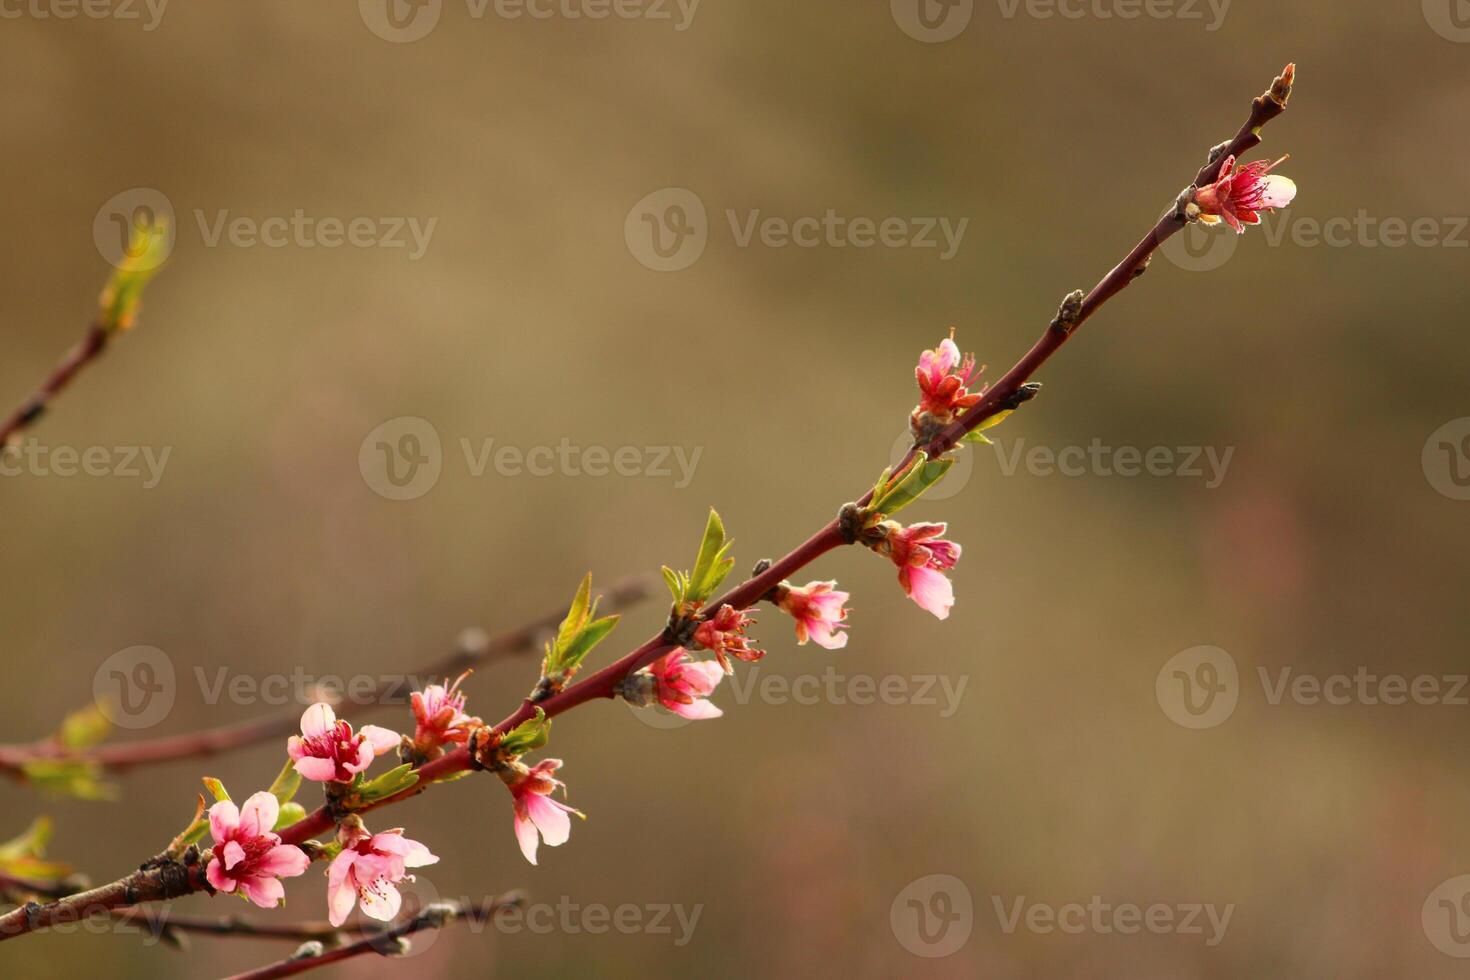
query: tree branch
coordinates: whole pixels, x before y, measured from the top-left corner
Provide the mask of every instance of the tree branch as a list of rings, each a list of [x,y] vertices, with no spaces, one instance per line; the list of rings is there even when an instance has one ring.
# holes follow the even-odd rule
[[[982,400],[943,430],[926,446],[912,448],[906,460],[925,447],[934,456],[952,449],[964,435],[995,414],[1019,404],[1022,388],[1037,369],[1104,303],[1138,276],[1157,247],[1186,223],[1177,205],[1085,296],[1074,293],[1068,297],[1042,337],[1022,359],[983,395]],[[677,646],[666,631],[651,638],[619,660],[536,705],[524,700],[515,712],[488,730],[501,735],[532,716],[537,706],[551,718],[592,699],[613,697],[624,678]],[[792,551],[762,572],[709,603],[706,608],[717,609],[723,604],[742,610],[756,604],[774,585],[847,541],[835,518]],[[1264,94],[1253,101],[1247,122],[1230,142],[1216,148],[1194,179],[1195,188],[1215,178],[1226,156],[1240,154],[1260,143],[1259,129],[1284,110],[1294,77],[1294,67],[1289,65]],[[476,767],[468,748],[459,748],[418,768],[416,785],[360,809],[365,812],[401,801],[424,791],[433,782]],[[334,828],[340,815],[323,806],[280,832],[283,842],[299,845]],[[47,925],[47,906],[31,906],[0,917],[0,941]],[[304,961],[288,961],[235,979],[286,976],[368,950],[344,947],[300,967]],[[136,898],[124,901],[115,884],[91,891],[94,904],[114,899],[109,908],[136,902]],[[431,926],[422,915],[401,927],[400,936]],[[871,498],[871,491],[858,501],[863,505]]]

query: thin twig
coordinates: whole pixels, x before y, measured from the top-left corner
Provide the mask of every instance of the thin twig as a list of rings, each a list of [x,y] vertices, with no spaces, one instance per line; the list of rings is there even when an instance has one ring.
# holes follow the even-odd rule
[[[68,750],[53,739],[18,745],[0,745],[0,771],[23,780],[25,764],[41,760],[95,764],[110,772],[121,772],[137,766],[195,757],[205,757],[297,733],[300,715],[299,710],[238,724],[115,745],[104,745],[81,751]],[[566,611],[562,609],[490,638],[478,630],[466,630],[454,654],[416,672],[381,681],[365,701],[370,708],[406,704],[408,678],[452,677],[463,671],[500,657],[533,650],[544,634],[557,627]],[[625,607],[648,596],[649,579],[635,576],[614,585],[605,598],[609,608]]]
[[[46,410],[51,399],[60,393],[82,369],[100,356],[107,347],[112,333],[100,318],[89,327],[83,339],[70,349],[32,395],[0,423],[0,452],[4,452],[19,433],[33,424]]]
[[[490,921],[496,915],[523,902],[522,896],[517,893],[508,893],[488,903],[467,906],[456,902],[435,903],[428,906],[412,918],[399,924],[365,936],[358,941],[332,949],[318,949],[310,945],[305,946],[291,957],[277,963],[235,975],[227,980],[269,980],[296,975],[369,953],[384,955],[400,955],[406,951],[406,938],[422,930],[442,928],[457,920],[480,922]]]

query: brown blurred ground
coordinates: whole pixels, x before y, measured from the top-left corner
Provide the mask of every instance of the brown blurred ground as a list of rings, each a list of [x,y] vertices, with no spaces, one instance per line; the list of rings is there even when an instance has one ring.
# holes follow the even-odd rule
[[[1470,47],[1433,32],[1417,5],[1235,2],[1217,32],[1198,21],[1008,17],[988,2],[954,41],[926,45],[903,34],[884,3],[704,2],[684,32],[665,21],[472,18],[455,2],[422,41],[388,44],[339,3],[169,6],[156,31],[108,19],[0,21],[8,227],[0,245],[4,401],[19,399],[80,331],[106,269],[91,239],[96,209],[127,187],[162,190],[181,216],[174,261],[150,290],[140,328],[60,401],[35,434],[46,445],[173,447],[157,488],[119,479],[5,478],[3,740],[31,739],[90,697],[93,671],[112,652],[140,643],[167,650],[184,682],[160,734],[258,715],[259,705],[204,704],[193,674],[388,673],[438,655],[465,624],[507,625],[566,599],[586,568],[603,580],[690,560],[706,507],[717,504],[736,538],[740,567],[791,547],[872,479],[904,425],[914,356],[956,326],[961,344],[1001,370],[1030,344],[1066,290],[1091,283],[1131,244],[1285,61],[1302,65],[1292,110],[1265,134],[1302,188],[1296,216],[1447,217],[1470,213],[1464,170]],[[477,896],[523,886],[541,903],[703,905],[691,943],[667,935],[446,934],[406,967],[419,976],[1457,976],[1462,967],[1426,938],[1420,907],[1439,882],[1470,870],[1465,706],[1269,705],[1255,672],[1451,674],[1465,670],[1467,504],[1436,493],[1419,462],[1430,432],[1467,413],[1464,248],[1269,245],[1254,231],[1221,269],[1186,273],[1162,259],[1046,368],[1044,396],[997,432],[1001,444],[1236,447],[1225,480],[1004,475],[983,449],[964,493],[921,509],[965,544],[954,617],[940,624],[904,600],[881,561],[843,552],[814,569],[853,591],[852,644],[839,654],[795,646],[778,614],[765,613],[766,674],[941,675],[968,685],[953,717],[922,705],[731,703],[724,719],[666,733],[601,704],[559,720],[553,747],[587,822],[532,869],[515,852],[506,794],[489,779],[460,783],[394,813],[445,859],[425,877],[439,894]],[[57,818],[56,855],[109,878],[156,850],[187,816],[201,769],[245,793],[270,781],[281,753],[274,747],[128,775],[119,805],[50,800],[0,787],[5,837],[42,809]],[[189,959],[126,936],[42,936],[0,948],[5,976],[197,977],[237,971],[286,951],[270,944],[199,939]],[[945,217],[970,221],[959,255],[942,262],[934,250],[736,247],[723,212]],[[438,218],[422,260],[394,250],[205,247],[192,212],[315,215]],[[992,901],[1087,902],[1095,893],[1114,903],[1234,903],[1228,934],[1211,949],[1198,936],[1004,933]],[[469,476],[458,438],[510,444],[701,447],[694,479]],[[432,493],[408,503],[381,499],[358,472],[358,445],[385,418],[427,417],[445,440],[445,471]],[[710,245],[691,269],[660,275],[631,257],[622,226],[635,201],[667,185],[691,188],[710,210]],[[1218,728],[1191,732],[1169,721],[1153,692],[1163,662],[1201,643],[1229,650],[1245,682],[1238,709]],[[963,880],[976,905],[969,942],[946,959],[914,957],[890,927],[890,906],[911,881],[935,873]],[[534,679],[524,662],[479,672],[469,684],[478,711],[500,718]],[[662,611],[645,606],[603,648],[609,656],[658,628]],[[282,915],[320,915],[322,883],[312,874]],[[230,901],[193,898],[188,911],[245,911]]]

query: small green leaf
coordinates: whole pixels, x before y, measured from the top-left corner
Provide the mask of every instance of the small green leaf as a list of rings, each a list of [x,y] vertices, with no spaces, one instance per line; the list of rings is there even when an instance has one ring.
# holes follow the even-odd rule
[[[204,777],[202,781],[206,788],[211,794],[217,802],[230,800],[231,798],[221,781],[213,777]]]
[[[413,765],[408,762],[356,787],[355,792],[362,802],[369,803],[385,798],[412,787],[418,780],[417,774],[413,772]]]
[[[116,789],[100,780],[100,768],[94,763],[82,761],[50,760],[34,760],[23,764],[21,770],[26,780],[43,791],[90,800],[110,800],[116,797]]]
[[[302,778],[300,774],[294,767],[293,761],[288,759],[280,772],[269,788],[269,790],[282,805],[289,803],[294,797],[300,785]]]
[[[969,432],[962,436],[960,441],[963,442],[987,445],[993,445],[994,442],[977,429]]]
[[[616,614],[590,622],[573,640],[562,656],[563,669],[575,670],[596,645],[606,638],[621,619]]]
[[[306,809],[299,803],[293,801],[284,803],[280,808],[278,817],[273,830],[279,830],[298,822],[306,817]]]
[[[673,601],[676,605],[681,604],[684,600],[684,586],[679,574],[667,566],[662,566],[661,570],[665,583],[671,594]]]
[[[42,857],[52,837],[53,827],[51,819],[46,816],[37,816],[22,834],[0,845],[0,861],[13,861],[23,858]]]
[[[711,509],[695,564],[691,572],[679,576],[682,588],[676,598],[676,603],[689,602],[703,602],[710,598],[734,566],[734,559],[727,555],[732,543],[726,537],[724,525],[717,512]]]
[[[518,756],[545,746],[549,740],[551,722],[542,708],[537,707],[535,716],[523,722],[505,735],[499,746],[504,753],[511,756]]]
[[[111,731],[111,722],[96,703],[69,713],[64,719],[57,737],[61,745],[68,749],[79,750],[87,748],[104,740]]]
[[[920,497],[946,474],[954,462],[954,458],[946,456],[932,461],[920,450],[905,469],[893,477],[891,481],[872,501],[870,509],[890,517]]]

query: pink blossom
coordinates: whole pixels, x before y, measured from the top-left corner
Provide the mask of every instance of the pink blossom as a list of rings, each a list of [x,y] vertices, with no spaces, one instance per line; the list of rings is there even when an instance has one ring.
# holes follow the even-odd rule
[[[846,632],[837,632],[847,628],[843,622],[848,612],[844,605],[850,597],[848,593],[835,590],[836,581],[810,583],[803,587],[786,586],[777,602],[777,606],[795,618],[795,629],[799,644],[806,644],[809,638],[826,649],[839,649],[845,646],[848,638]]]
[[[1261,220],[1258,212],[1286,206],[1294,199],[1297,189],[1293,181],[1282,175],[1269,175],[1271,170],[1285,160],[1285,156],[1271,163],[1261,160],[1243,166],[1233,172],[1236,158],[1230,155],[1222,164],[1219,177],[1214,183],[1197,189],[1194,200],[1201,213],[1201,220],[1206,223],[1216,223],[1222,218],[1239,234],[1243,234],[1245,225],[1259,224]]]
[[[977,379],[979,374],[972,354],[963,358],[952,338],[946,338],[936,349],[924,351],[914,372],[920,391],[920,400],[911,417],[911,424],[917,429],[925,415],[942,422],[949,422],[961,411],[975,405],[983,395],[978,392],[970,392],[967,387]]]
[[[899,580],[905,591],[914,602],[940,619],[947,619],[954,600],[952,584],[943,572],[953,568],[961,555],[961,545],[938,537],[947,531],[944,523],[920,523],[908,527],[892,524],[883,542],[876,546],[899,567]]]
[[[264,791],[253,794],[240,809],[230,800],[221,800],[211,807],[208,814],[211,833],[214,841],[214,855],[206,869],[206,877],[210,885],[220,892],[239,893],[263,909],[275,907],[284,898],[284,888],[279,878],[302,875],[310,863],[306,854],[298,847],[281,843],[279,836],[271,832],[279,815],[279,802],[272,793]]]
[[[355,774],[366,770],[377,756],[396,748],[402,740],[398,734],[380,726],[368,725],[355,735],[350,724],[337,719],[331,706],[324,702],[318,702],[307,708],[301,719],[302,736],[292,736],[288,742],[288,754],[295,763],[294,768],[306,779],[323,782],[350,782]]]
[[[680,647],[650,664],[649,671],[655,680],[657,700],[667,709],[683,718],[697,720],[720,717],[723,711],[707,699],[725,674],[716,662],[692,660],[686,650]]]
[[[433,684],[427,685],[422,692],[414,692],[411,696],[411,705],[416,721],[414,744],[422,752],[428,752],[446,743],[464,744],[471,730],[480,723],[480,719],[467,715],[464,711],[466,699],[459,686],[469,672],[467,671],[451,684],[446,680],[445,685]]]
[[[537,864],[538,835],[549,846],[558,846],[568,841],[571,827],[569,813],[584,817],[582,813],[551,798],[551,792],[560,787],[565,793],[565,783],[554,778],[553,773],[563,765],[560,759],[546,759],[523,772],[518,781],[510,785],[515,812],[514,831],[523,854],[532,865]]]
[[[720,665],[728,675],[733,672],[728,657],[732,657],[749,662],[759,661],[764,655],[764,651],[751,646],[745,631],[755,621],[744,612],[725,604],[712,616],[700,622],[693,635],[693,641],[700,647],[714,653]]]
[[[329,920],[333,926],[341,926],[357,902],[366,916],[383,921],[391,921],[400,910],[401,896],[396,884],[414,879],[405,869],[433,864],[440,860],[421,843],[403,837],[401,829],[394,829],[372,835],[360,829],[344,843],[344,848],[332,861],[328,869],[328,886]]]

